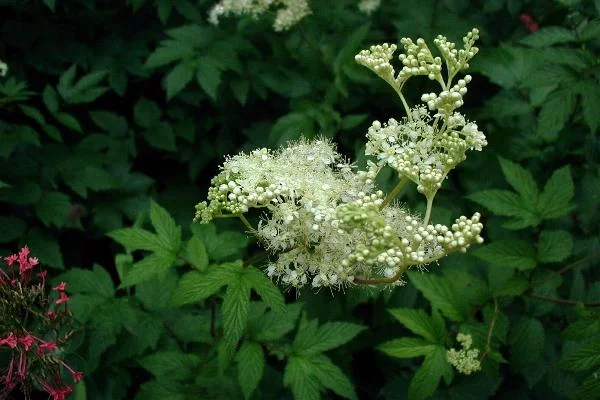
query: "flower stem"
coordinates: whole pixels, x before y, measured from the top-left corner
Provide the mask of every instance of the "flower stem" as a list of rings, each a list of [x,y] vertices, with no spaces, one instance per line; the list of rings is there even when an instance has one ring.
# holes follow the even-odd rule
[[[388,193],[384,199],[382,204],[379,206],[380,210],[386,207],[404,188],[410,179],[405,176],[403,176],[398,183],[393,189],[393,190]]]
[[[484,361],[491,351],[491,342],[496,321],[499,314],[499,308],[497,299],[494,296],[494,313],[488,331],[486,343],[484,352],[479,360],[480,364]]]
[[[424,226],[428,225],[431,215],[433,200],[435,196],[435,194],[427,198],[427,207],[426,212],[423,223]]]

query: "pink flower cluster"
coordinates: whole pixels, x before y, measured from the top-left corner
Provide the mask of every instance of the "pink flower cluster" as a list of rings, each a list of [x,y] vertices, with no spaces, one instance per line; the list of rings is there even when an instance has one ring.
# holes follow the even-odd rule
[[[10,351],[9,360],[7,367],[0,365],[0,399],[7,398],[18,386],[27,398],[32,386],[46,391],[50,395],[52,400],[64,400],[73,390],[72,386],[65,383],[61,375],[61,369],[68,371],[73,381],[78,382],[83,378],[83,374],[73,369],[56,354],[59,346],[65,342],[65,337],[61,338],[57,334],[61,327],[59,317],[71,317],[66,307],[70,297],[66,294],[66,283],[62,282],[51,290],[57,294],[55,301],[50,301],[45,293],[47,271],[42,271],[33,276],[33,268],[40,263],[36,257],[29,257],[30,250],[24,246],[18,253],[4,258],[8,267],[6,271],[0,268],[0,294],[4,303],[11,306],[3,309],[0,322],[0,352]],[[23,315],[38,319],[34,325],[40,333],[32,334]],[[58,336],[54,339],[41,339],[51,335]],[[24,299],[32,299],[24,303],[18,303]],[[17,316],[9,315],[16,312]],[[39,278],[34,282],[35,277]]]

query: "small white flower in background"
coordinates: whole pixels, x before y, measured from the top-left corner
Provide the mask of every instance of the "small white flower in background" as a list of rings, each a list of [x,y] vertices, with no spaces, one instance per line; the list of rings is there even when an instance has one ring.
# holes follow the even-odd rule
[[[8,65],[2,61],[0,59],[0,77],[5,77],[8,71]]]
[[[451,226],[429,223],[433,199],[450,171],[466,158],[466,150],[480,150],[488,143],[474,122],[468,122],[464,116],[454,110],[461,106],[467,83],[472,79],[467,75],[452,87],[452,81],[456,74],[477,51],[473,45],[478,30],[473,30],[464,39],[466,50],[456,50],[454,44],[439,36],[436,43],[446,62],[432,55],[423,39],[401,39],[406,53],[399,56],[404,66],[397,74],[390,62],[397,47],[389,44],[374,46],[356,55],[357,62],[366,66],[391,85],[402,100],[407,115],[399,120],[390,118],[387,123],[373,122],[367,133],[366,155],[371,157],[364,171],[346,162],[329,139],[300,140],[275,151],[264,148],[228,157],[219,174],[212,179],[206,200],[196,206],[195,222],[208,223],[215,218],[239,217],[274,257],[265,268],[268,276],[296,289],[305,285],[342,289],[349,285],[383,283],[393,285],[403,285],[402,275],[410,267],[419,267],[436,261],[453,252],[466,252],[470,245],[483,242],[480,216],[478,212],[469,218],[460,215]],[[407,180],[415,181],[418,191],[427,197],[427,210],[424,217],[417,216],[393,201],[400,188],[387,196],[376,186],[376,177],[387,165],[395,170],[401,179],[398,188]],[[429,93],[421,96],[425,104],[409,108],[401,92],[406,80],[419,74],[440,82],[442,94]],[[479,350],[469,350],[471,344],[465,335],[459,335],[458,341],[467,344],[462,351],[450,350],[449,357],[464,371],[476,371],[475,358]],[[254,208],[264,211],[257,228],[253,228],[242,215]],[[260,2],[248,0],[237,5],[268,7],[272,4],[291,4],[292,0],[264,0]],[[447,78],[442,75],[442,65],[448,65]]]
[[[375,11],[379,8],[381,4],[381,0],[360,0],[358,4],[358,9],[362,12],[368,15],[372,14]]]
[[[273,27],[275,31],[283,31],[287,30],[311,13],[307,0],[222,0],[213,6],[209,13],[208,21],[216,26],[219,22],[219,18],[231,15],[240,16],[245,15],[249,15],[255,18],[270,11],[274,11],[276,15]]]
[[[457,334],[457,340],[461,345],[461,350],[451,349],[447,351],[447,361],[461,373],[468,375],[481,369],[481,365],[479,359],[479,349],[471,349],[473,343],[472,336],[461,333]]]

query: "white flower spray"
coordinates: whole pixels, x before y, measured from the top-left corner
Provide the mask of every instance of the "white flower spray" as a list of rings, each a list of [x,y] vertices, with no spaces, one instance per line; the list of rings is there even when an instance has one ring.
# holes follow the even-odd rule
[[[5,77],[8,72],[8,65],[1,60],[0,61],[0,77]]]
[[[477,212],[470,218],[461,215],[451,226],[429,224],[433,199],[450,170],[466,158],[466,150],[481,150],[487,143],[482,132],[455,110],[461,106],[467,83],[472,79],[468,75],[451,87],[453,79],[459,71],[468,67],[468,61],[478,50],[472,45],[478,36],[475,28],[463,39],[466,49],[456,50],[454,44],[440,35],[435,42],[446,62],[448,77],[442,78],[442,58],[433,56],[421,38],[415,44],[409,39],[402,39],[406,53],[399,56],[405,67],[396,74],[390,61],[397,46],[384,44],[361,52],[356,57],[357,62],[368,67],[393,87],[403,102],[408,115],[400,120],[390,119],[387,123],[373,122],[367,133],[366,155],[372,156],[365,170],[359,170],[340,155],[331,141],[324,139],[310,141],[302,139],[276,151],[262,149],[229,157],[222,166],[221,171],[212,181],[207,200],[197,205],[195,222],[207,223],[216,218],[238,217],[274,257],[267,267],[267,275],[286,285],[297,288],[306,285],[339,289],[356,284],[380,284],[401,285],[403,273],[410,267],[426,265],[456,251],[465,252],[473,243],[482,243],[480,216]],[[410,108],[402,94],[402,87],[409,78],[416,75],[425,75],[441,84],[442,92],[421,97],[427,104]],[[427,213],[421,218],[393,201],[408,181],[413,181],[427,200]],[[386,166],[393,168],[401,180],[387,196],[376,186],[375,177]],[[251,226],[244,215],[252,209],[263,209],[262,218],[257,228]],[[436,113],[430,116],[428,109]]]

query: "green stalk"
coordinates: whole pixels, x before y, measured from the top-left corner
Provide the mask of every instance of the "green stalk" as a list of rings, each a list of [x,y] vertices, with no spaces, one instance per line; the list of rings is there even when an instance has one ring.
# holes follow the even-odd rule
[[[386,207],[404,188],[409,181],[409,179],[405,176],[403,176],[393,190],[387,194],[379,208],[380,208],[380,210]]]

